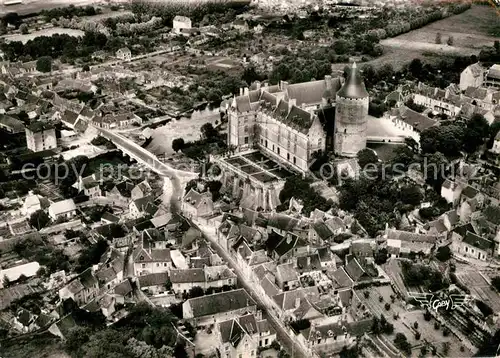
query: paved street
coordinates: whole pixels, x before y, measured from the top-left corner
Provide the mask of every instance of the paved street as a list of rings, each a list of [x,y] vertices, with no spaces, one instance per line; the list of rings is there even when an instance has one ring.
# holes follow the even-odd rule
[[[263,317],[268,319],[269,322],[277,332],[278,339],[291,356],[295,358],[303,358],[311,356],[289,336],[286,329],[280,320],[272,313],[271,308],[267,306],[265,302],[260,297],[250,282],[248,282],[233,258],[217,243],[217,241],[214,228],[200,223],[191,222],[199,229],[210,242],[212,246],[217,252],[228,264],[234,271],[238,278],[240,286],[247,290],[252,297],[258,304],[259,308],[263,311]]]
[[[282,345],[293,358],[305,358],[311,355],[307,352],[290,337],[286,329],[280,320],[271,312],[271,308],[266,305],[263,299],[259,297],[253,286],[247,281],[234,260],[217,242],[214,228],[210,226],[194,223],[211,243],[212,246],[234,271],[238,277],[240,285],[247,290],[258,304],[263,313],[264,318],[266,318],[276,331],[278,338]],[[176,213],[180,212],[180,198],[183,194],[183,186],[179,177],[182,175],[186,176],[187,173],[179,171],[159,161],[154,155],[135,143],[119,135],[104,129],[100,129],[101,132],[118,146],[133,154],[145,164],[153,170],[161,175],[168,177],[172,184],[173,189],[170,204],[171,211]]]

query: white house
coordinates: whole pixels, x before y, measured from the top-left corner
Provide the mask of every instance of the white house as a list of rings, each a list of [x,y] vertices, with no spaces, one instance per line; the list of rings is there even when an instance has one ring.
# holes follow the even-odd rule
[[[116,53],[116,57],[121,60],[130,60],[131,58],[131,50],[126,47],[122,48],[120,48]]]
[[[51,204],[49,207],[49,216],[54,220],[61,218],[65,218],[69,219],[75,215],[76,215],[76,206],[73,199],[67,199]]]
[[[236,284],[237,278],[235,274],[225,265],[219,266],[207,266],[204,268],[178,269],[170,270],[170,279],[173,291],[177,293],[186,293],[192,288],[196,286],[200,287],[205,290],[211,287],[216,287],[231,286]]]
[[[478,62],[474,64],[470,65],[461,73],[460,80],[460,90],[465,91],[469,87],[478,87],[482,86],[484,80],[485,70]]]
[[[31,190],[25,199],[25,200],[21,209],[22,214],[26,216],[30,216],[35,212],[39,210],[43,210],[49,206],[49,200],[39,195],[34,194]]]
[[[459,182],[451,181],[450,179],[446,179],[441,188],[441,195],[447,202],[452,204],[455,205],[457,204],[460,198],[463,188],[463,184],[462,186]]]
[[[173,22],[173,32],[176,34],[181,34],[182,30],[185,29],[190,29],[192,28],[192,24],[191,19],[185,16],[182,16],[178,15],[174,17]]]

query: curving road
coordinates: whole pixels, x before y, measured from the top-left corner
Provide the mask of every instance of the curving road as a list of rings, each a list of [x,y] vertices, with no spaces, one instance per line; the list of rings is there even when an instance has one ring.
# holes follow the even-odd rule
[[[101,135],[113,142],[118,148],[125,151],[128,155],[132,154],[132,157],[145,165],[163,177],[169,179],[172,185],[173,191],[170,200],[170,210],[174,213],[180,213],[180,198],[183,193],[183,182],[199,176],[197,173],[188,172],[175,169],[160,161],[154,154],[143,148],[131,140],[111,131],[101,128],[97,128]]]
[[[280,342],[293,358],[305,358],[312,355],[307,352],[292,338],[284,325],[272,312],[272,308],[267,306],[266,302],[261,298],[251,283],[247,280],[234,260],[217,242],[213,228],[192,221],[187,219],[191,224],[199,229],[204,235],[206,239],[210,241],[212,246],[217,252],[228,264],[235,272],[242,287],[247,290],[257,303],[262,310],[264,315],[276,331]],[[133,154],[133,156],[154,171],[170,180],[173,187],[173,191],[170,201],[170,210],[175,213],[180,213],[181,208],[180,201],[183,191],[182,179],[197,177],[199,174],[180,171],[175,169],[159,161],[155,155],[128,139],[120,135],[104,129],[98,128],[102,135],[111,141],[121,149]]]

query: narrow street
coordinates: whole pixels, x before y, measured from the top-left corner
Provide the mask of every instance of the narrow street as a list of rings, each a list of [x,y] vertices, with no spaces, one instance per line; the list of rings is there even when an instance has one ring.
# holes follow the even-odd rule
[[[217,241],[214,228],[189,220],[193,226],[197,227],[210,242],[212,247],[228,264],[234,271],[238,278],[239,285],[247,291],[257,303],[259,307],[263,312],[263,317],[266,318],[276,331],[278,339],[282,346],[293,358],[305,358],[312,355],[307,352],[289,336],[287,329],[277,317],[272,313],[272,309],[266,305],[266,304],[258,294],[250,282],[248,282],[233,258],[217,243]]]
[[[198,228],[211,243],[213,247],[217,252],[228,264],[234,271],[238,278],[240,284],[252,297],[257,303],[263,313],[263,317],[266,318],[276,331],[278,339],[285,350],[290,354],[292,358],[305,358],[311,355],[302,348],[289,334],[286,328],[278,318],[273,314],[271,309],[258,294],[254,288],[246,279],[234,260],[217,242],[214,228],[208,226],[195,223],[191,221],[192,225]],[[120,146],[131,152],[145,164],[153,170],[169,179],[172,186],[172,194],[170,198],[170,210],[174,213],[180,213],[181,206],[180,199],[183,194],[183,186],[179,177],[179,171],[161,162],[151,153],[127,139],[115,133],[100,128],[101,132],[118,146]]]

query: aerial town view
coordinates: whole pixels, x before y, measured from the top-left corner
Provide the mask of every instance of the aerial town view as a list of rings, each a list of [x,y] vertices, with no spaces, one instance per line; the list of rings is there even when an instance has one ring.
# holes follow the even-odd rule
[[[500,357],[500,2],[490,0],[0,0],[0,358],[311,358]]]

